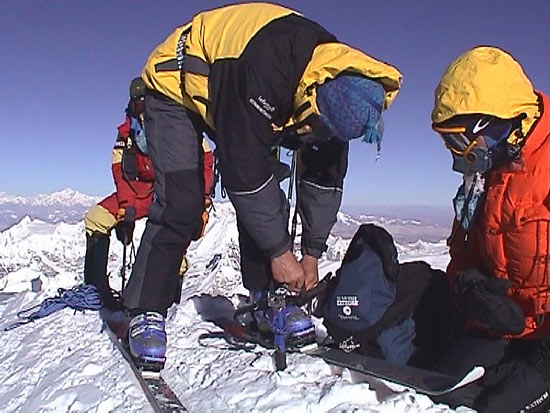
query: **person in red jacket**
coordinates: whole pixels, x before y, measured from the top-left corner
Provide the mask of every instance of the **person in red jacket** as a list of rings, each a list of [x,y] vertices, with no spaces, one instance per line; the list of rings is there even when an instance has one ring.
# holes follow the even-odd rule
[[[542,92],[535,90],[519,63],[509,53],[494,47],[476,47],[457,58],[446,70],[435,92],[435,105],[432,113],[433,129],[440,134],[453,159],[453,169],[463,175],[463,182],[454,199],[455,219],[449,240],[451,260],[447,270],[447,276],[456,311],[461,321],[458,335],[436,367],[445,373],[462,374],[474,365],[482,365],[489,369],[485,377],[470,394],[472,406],[480,411],[546,411],[550,405],[550,141],[549,98]]]
[[[120,304],[112,296],[107,273],[107,264],[111,230],[115,228],[117,238],[125,245],[132,243],[135,220],[146,217],[153,200],[155,172],[152,163],[148,155],[143,116],[145,107],[145,85],[141,77],[132,79],[130,86],[130,100],[127,107],[125,120],[118,128],[117,138],[112,153],[112,170],[116,191],[91,208],[85,216],[86,238],[87,242],[84,272],[85,283],[96,286],[102,297],[105,306],[116,307]],[[203,138],[203,164],[205,209],[202,216],[203,230],[209,217],[206,209],[210,203],[209,195],[213,182],[213,155],[207,141]],[[183,252],[180,270],[180,276],[187,270],[187,261]]]

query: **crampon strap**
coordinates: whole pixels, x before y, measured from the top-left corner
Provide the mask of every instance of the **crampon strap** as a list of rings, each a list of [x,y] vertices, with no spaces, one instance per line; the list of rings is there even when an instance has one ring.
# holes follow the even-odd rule
[[[4,331],[10,331],[20,326],[34,321],[47,316],[66,307],[70,307],[76,311],[93,310],[99,310],[102,306],[101,297],[95,286],[90,285],[79,285],[69,289],[59,288],[57,296],[46,299],[40,304],[21,311],[17,313],[17,317],[23,319],[4,328]]]
[[[296,295],[287,297],[287,302],[299,307],[303,306],[308,303],[314,298],[324,293],[334,275],[330,272],[325,275],[325,276],[314,288],[308,291],[302,291]],[[234,321],[242,325],[243,325],[241,318],[246,314],[252,313],[258,310],[265,310],[268,308],[267,301],[260,303],[256,302],[239,308],[234,312]]]

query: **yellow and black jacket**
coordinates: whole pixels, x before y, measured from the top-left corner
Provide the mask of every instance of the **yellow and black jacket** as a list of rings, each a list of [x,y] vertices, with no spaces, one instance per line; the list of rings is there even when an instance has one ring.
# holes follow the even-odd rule
[[[214,131],[223,182],[245,226],[263,249],[273,256],[284,251],[289,246],[289,239],[281,212],[284,208],[270,158],[271,149],[276,143],[275,129],[291,125],[319,113],[315,100],[317,86],[343,72],[361,74],[381,82],[386,91],[385,109],[391,104],[401,84],[401,74],[394,68],[342,43],[322,27],[292,10],[274,4],[253,3],[234,5],[200,13],[189,23],[178,28],[150,54],[141,76],[148,88],[159,92],[199,114]],[[300,210],[305,228],[302,246],[306,253],[319,256],[339,209],[344,176],[346,172],[348,144],[330,143],[319,148],[318,153],[302,157],[304,168],[300,178],[300,190],[310,193],[300,197]],[[266,240],[265,233],[274,234]],[[263,217],[254,221],[251,216]],[[280,211],[272,206],[280,205]]]

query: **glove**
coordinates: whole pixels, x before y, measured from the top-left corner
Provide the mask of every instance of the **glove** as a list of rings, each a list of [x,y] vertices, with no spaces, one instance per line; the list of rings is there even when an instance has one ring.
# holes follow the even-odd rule
[[[205,207],[202,213],[201,218],[201,222],[200,226],[195,234],[192,239],[197,240],[203,237],[204,235],[206,226],[209,220],[209,209],[212,205],[212,201],[210,197],[206,196],[204,201],[205,203]]]
[[[466,317],[474,319],[480,322],[487,328],[495,331],[501,334],[519,334],[525,329],[525,323],[524,314],[520,306],[505,294],[512,285],[509,280],[505,279],[485,276],[475,269],[469,269],[459,274],[455,286],[458,301],[465,313]]]
[[[470,289],[483,290],[490,293],[498,295],[505,295],[507,291],[512,285],[511,281],[502,278],[488,277],[484,275],[476,269],[468,269],[459,274],[456,283],[456,288],[459,293],[463,293]]]
[[[209,220],[209,213],[206,209],[202,212],[201,219],[202,224],[199,237],[200,238],[204,236],[206,226]]]
[[[117,213],[117,223],[115,229],[117,239],[125,245],[129,245],[132,241],[133,233],[135,225],[135,219],[136,215],[135,208],[131,206],[124,208],[120,208]]]
[[[550,347],[548,339],[538,344],[532,355],[525,359],[516,360],[495,366],[486,373],[481,383],[484,389],[474,402],[474,408],[481,412],[516,412],[523,411],[532,413],[539,412],[546,412],[550,407]]]

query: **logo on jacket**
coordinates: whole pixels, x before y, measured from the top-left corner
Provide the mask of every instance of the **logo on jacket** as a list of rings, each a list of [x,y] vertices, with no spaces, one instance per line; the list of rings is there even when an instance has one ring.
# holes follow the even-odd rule
[[[252,98],[249,99],[249,103],[265,117],[270,120],[272,119],[272,115],[276,110],[275,106],[269,103],[265,97],[260,94],[256,99]]]

